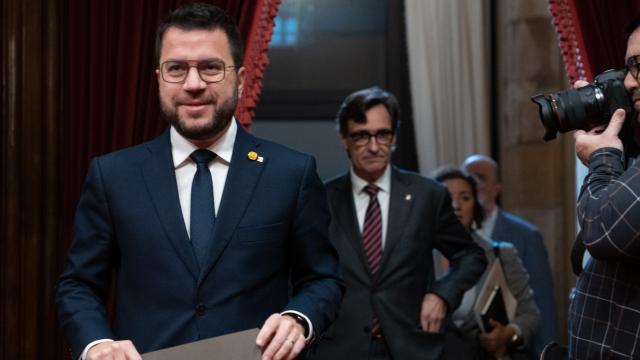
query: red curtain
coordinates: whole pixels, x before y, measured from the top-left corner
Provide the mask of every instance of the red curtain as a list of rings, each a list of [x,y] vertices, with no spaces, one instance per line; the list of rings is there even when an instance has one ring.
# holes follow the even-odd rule
[[[167,126],[159,108],[157,82],[154,71],[154,45],[156,25],[175,7],[192,1],[184,0],[91,1],[79,0],[68,0],[62,3],[62,43],[61,58],[63,82],[60,163],[62,191],[61,212],[61,236],[65,249],[72,235],[71,228],[74,211],[89,161],[92,157],[146,141],[158,135]],[[276,13],[280,0],[206,0],[221,7],[238,21],[245,46],[244,64],[246,71],[245,87],[236,115],[243,126],[250,129],[251,119],[260,91],[260,84],[267,61],[266,55]]]
[[[640,15],[640,0],[619,0],[613,1],[591,0],[549,0],[549,6],[558,35],[558,40],[569,79],[571,83],[579,79],[584,79],[591,82],[594,76],[599,74],[605,70],[613,68],[620,69],[624,67],[624,59],[626,47],[626,38],[625,31],[627,26],[636,16]]]

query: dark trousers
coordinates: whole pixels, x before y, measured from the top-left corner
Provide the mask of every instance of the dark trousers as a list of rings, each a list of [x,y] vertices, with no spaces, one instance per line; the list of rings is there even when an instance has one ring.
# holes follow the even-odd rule
[[[383,337],[375,337],[371,339],[369,355],[368,360],[393,360],[388,348],[387,344]]]

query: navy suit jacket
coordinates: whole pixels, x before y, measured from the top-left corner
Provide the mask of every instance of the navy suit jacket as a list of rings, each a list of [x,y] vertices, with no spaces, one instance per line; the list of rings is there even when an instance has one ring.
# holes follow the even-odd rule
[[[517,216],[498,208],[498,213],[494,229],[491,238],[496,241],[513,243],[529,275],[529,284],[534,293],[534,299],[540,311],[541,320],[539,330],[533,339],[533,349],[538,356],[546,344],[558,340],[557,333],[557,314],[554,293],[553,282],[546,249],[542,236],[535,226]]]
[[[75,358],[90,341],[102,338],[131,339],[140,353],[260,326],[271,313],[287,310],[298,310],[310,319],[316,332],[322,333],[336,315],[343,289],[338,273],[337,253],[328,238],[329,215],[324,187],[317,175],[313,158],[248,134],[239,127],[223,194],[218,212],[213,243],[205,266],[200,269],[189,241],[179,202],[168,131],[155,140],[93,159],[90,166],[75,218],[75,235],[70,247],[68,261],[57,287],[57,303],[60,323],[69,340]],[[110,325],[104,308],[113,273],[117,284],[115,323]],[[246,155],[254,150],[264,161],[252,161]]]

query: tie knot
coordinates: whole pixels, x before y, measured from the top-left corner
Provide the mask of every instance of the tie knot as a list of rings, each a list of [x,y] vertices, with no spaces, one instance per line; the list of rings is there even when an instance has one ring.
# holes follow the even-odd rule
[[[371,197],[369,198],[372,198],[376,196],[379,190],[379,189],[377,186],[373,185],[368,185],[364,187],[363,191]]]
[[[190,154],[190,158],[194,161],[199,165],[208,165],[216,156],[216,154],[208,150],[204,149],[199,149],[197,150],[196,150]]]

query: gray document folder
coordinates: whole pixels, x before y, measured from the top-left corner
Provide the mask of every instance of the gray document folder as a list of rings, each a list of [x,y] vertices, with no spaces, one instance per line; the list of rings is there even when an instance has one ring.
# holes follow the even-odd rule
[[[251,329],[243,331],[181,345],[156,351],[143,354],[142,359],[147,360],[255,360],[261,359],[261,350],[256,346],[255,341],[260,329]]]

